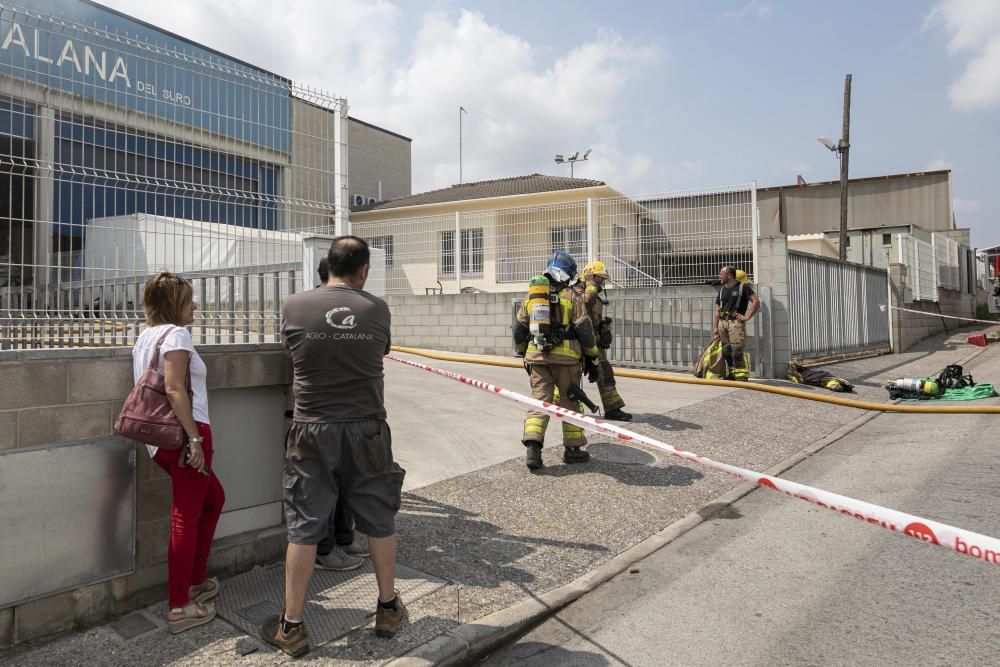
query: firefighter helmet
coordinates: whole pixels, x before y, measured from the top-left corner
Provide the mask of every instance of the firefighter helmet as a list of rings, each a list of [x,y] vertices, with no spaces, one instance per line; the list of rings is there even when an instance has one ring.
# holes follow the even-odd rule
[[[584,267],[583,271],[584,275],[589,274],[606,278],[609,278],[609,273],[604,263],[600,261],[592,261]]]
[[[577,264],[573,257],[568,253],[564,251],[556,251],[548,261],[544,272],[553,282],[560,283],[569,283],[577,274]]]

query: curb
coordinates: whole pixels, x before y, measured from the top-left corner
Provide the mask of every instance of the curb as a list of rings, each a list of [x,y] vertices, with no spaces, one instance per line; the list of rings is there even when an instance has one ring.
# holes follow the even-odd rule
[[[731,490],[711,500],[692,512],[611,559],[587,574],[567,584],[483,617],[474,622],[458,626],[384,664],[393,667],[457,666],[471,664],[506,645],[584,595],[590,592],[706,521],[760,487],[752,482],[742,482]],[[817,441],[762,472],[774,476],[780,475],[884,413],[880,412],[866,412],[855,419],[841,426]],[[964,365],[988,349],[981,348],[955,362]],[[710,507],[712,511],[703,515],[704,510]]]

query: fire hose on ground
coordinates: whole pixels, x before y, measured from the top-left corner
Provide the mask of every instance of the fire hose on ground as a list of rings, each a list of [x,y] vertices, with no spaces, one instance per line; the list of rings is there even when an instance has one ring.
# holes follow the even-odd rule
[[[751,390],[871,411],[925,414],[1000,414],[1000,406],[994,405],[957,406],[953,405],[913,405],[868,401],[816,394],[807,391],[752,382],[699,378],[644,371],[614,368],[616,377],[622,377],[684,384],[717,386],[726,388]],[[408,347],[392,346],[393,351],[420,356],[436,360],[522,369],[522,362],[513,360],[458,355]]]

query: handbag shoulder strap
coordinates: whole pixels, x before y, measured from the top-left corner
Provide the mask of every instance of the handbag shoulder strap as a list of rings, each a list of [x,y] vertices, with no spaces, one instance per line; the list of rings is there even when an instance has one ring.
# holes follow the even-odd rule
[[[149,366],[153,370],[159,372],[158,363],[161,347],[167,336],[182,327],[176,327],[169,330],[160,337],[155,346]],[[193,391],[191,384],[191,374],[190,370],[191,360],[191,355],[189,355],[189,362],[185,378],[185,382],[188,393],[192,395]]]
[[[155,370],[158,370],[158,364],[161,347],[167,336],[169,336],[175,329],[168,329],[159,339],[156,344],[148,367]]]

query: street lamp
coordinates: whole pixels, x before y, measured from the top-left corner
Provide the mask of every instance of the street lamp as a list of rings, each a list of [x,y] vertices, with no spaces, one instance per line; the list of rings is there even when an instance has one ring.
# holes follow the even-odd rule
[[[578,151],[566,157],[564,154],[555,154],[555,163],[559,164],[563,164],[567,163],[570,164],[571,170],[571,179],[574,175],[574,163],[578,161],[587,161],[593,149],[588,149],[581,157]]]

